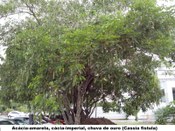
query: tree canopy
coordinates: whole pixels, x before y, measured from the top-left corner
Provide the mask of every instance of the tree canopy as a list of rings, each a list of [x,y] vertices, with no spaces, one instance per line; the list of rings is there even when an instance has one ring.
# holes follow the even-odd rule
[[[141,109],[144,111],[155,103],[158,103],[161,96],[161,93],[154,69],[158,67],[162,61],[166,61],[166,58],[172,56],[174,49],[174,28],[175,24],[174,9],[157,6],[156,1],[152,0],[135,0],[131,1],[123,0],[82,0],[78,1],[74,0],[69,0],[65,1],[59,0],[51,0],[47,1],[43,0],[24,0],[12,1],[10,0],[0,5],[0,18],[6,20],[5,24],[1,24],[0,36],[1,44],[7,47],[6,52],[6,56],[3,62],[0,66],[0,87],[1,85],[0,97],[2,101],[7,102],[11,100],[32,105],[36,109],[42,109],[42,111],[53,111],[59,109],[62,111],[65,120],[67,124],[80,124],[83,119],[89,117],[93,111],[96,103],[101,102],[105,110],[114,110],[118,111],[123,110],[129,115],[134,114]],[[15,20],[16,16],[20,18]]]

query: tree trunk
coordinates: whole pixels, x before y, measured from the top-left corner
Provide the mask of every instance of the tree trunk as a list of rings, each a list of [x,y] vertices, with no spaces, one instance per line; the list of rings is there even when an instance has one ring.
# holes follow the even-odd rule
[[[82,105],[82,101],[83,103],[82,98],[81,87],[78,87],[78,91],[77,102],[77,107],[76,105],[77,108],[75,116],[75,123],[73,123],[77,125],[81,124],[81,117]]]
[[[94,77],[93,73],[92,75],[89,67],[87,71],[86,69],[86,80],[81,84],[82,85],[78,87],[77,92],[77,98],[76,107],[75,122],[74,124],[81,124],[81,117],[83,105],[84,97],[89,86],[89,89],[91,85]]]
[[[69,99],[68,99],[66,94],[64,94],[63,97],[62,104],[61,109],[62,107],[62,113],[65,123],[71,125],[69,124],[74,124],[73,117],[72,116],[73,114],[71,112],[70,103]]]
[[[67,97],[66,93],[62,93],[63,98],[63,102],[62,105],[63,103],[65,110],[66,108],[67,116],[67,120],[65,116],[64,117],[66,120],[66,124],[74,124],[78,125],[81,124],[82,111],[83,107],[84,97],[87,91],[91,86],[94,76],[90,71],[91,70],[86,70],[86,80],[81,83],[77,88],[73,88],[74,91],[70,91],[74,93],[70,93],[75,96],[73,97],[69,97],[69,93]],[[73,112],[72,110],[71,108],[73,108]]]

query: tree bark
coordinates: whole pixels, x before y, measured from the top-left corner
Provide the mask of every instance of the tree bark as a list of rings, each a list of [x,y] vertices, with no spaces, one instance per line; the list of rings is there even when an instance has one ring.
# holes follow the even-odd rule
[[[77,104],[76,108],[77,106],[75,117],[75,123],[73,123],[77,125],[81,123],[81,117],[82,105],[82,101],[83,103],[82,98],[81,87],[78,87],[78,93],[77,100]]]
[[[87,72],[88,76],[87,74],[86,80],[81,84],[83,85],[79,86],[77,91],[78,91],[77,101],[76,104],[77,102],[76,107],[75,122],[75,124],[81,124],[81,116],[83,104],[84,97],[88,87],[90,87],[94,77],[91,73],[92,72]]]
[[[66,94],[62,94],[63,98],[62,103],[63,107],[62,105],[62,114],[65,121],[65,123],[71,125],[69,124],[74,124],[74,123],[72,115],[73,115],[71,112],[70,104],[69,99],[68,99]]]

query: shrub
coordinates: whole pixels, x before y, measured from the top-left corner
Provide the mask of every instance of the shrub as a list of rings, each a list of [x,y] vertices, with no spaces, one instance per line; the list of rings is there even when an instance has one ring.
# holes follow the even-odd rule
[[[155,123],[158,124],[162,124],[163,125],[169,123],[175,124],[175,101],[172,102],[168,105],[165,107],[158,109],[155,113],[156,119]]]

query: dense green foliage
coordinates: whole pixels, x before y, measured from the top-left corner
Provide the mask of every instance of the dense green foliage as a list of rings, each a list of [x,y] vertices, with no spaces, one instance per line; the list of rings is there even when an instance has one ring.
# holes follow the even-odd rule
[[[155,112],[156,118],[156,124],[160,124],[164,125],[170,123],[175,124],[175,101],[173,102],[172,102],[168,105],[165,107],[159,109]]]
[[[13,110],[17,110],[23,112],[29,112],[28,106],[24,104],[16,103],[16,102],[11,100],[11,101],[8,102],[8,104],[4,104],[4,103],[0,101],[0,115],[2,113],[3,114],[7,114],[11,111]]]
[[[156,78],[154,69],[159,66],[159,62],[167,60],[165,58],[170,56],[174,48],[174,28],[175,22],[173,9],[160,7],[156,6],[156,1],[152,0],[134,0],[129,2],[124,0],[94,0],[90,2],[87,0],[78,1],[70,0],[66,1],[52,0],[48,1],[40,0],[36,1],[30,0],[20,0],[17,2],[11,1],[1,6],[0,10],[2,18],[6,18],[10,15],[15,14],[28,14],[20,20],[16,21],[8,19],[7,23],[1,26],[0,39],[3,44],[7,47],[6,53],[6,57],[0,67],[0,83],[1,89],[0,96],[1,100],[7,103],[12,100],[30,105],[32,109],[37,109],[50,112],[59,109],[67,113],[68,118],[64,117],[67,124],[80,124],[81,118],[85,118],[90,116],[96,103],[102,101],[105,110],[113,109],[118,110],[124,110],[128,115],[135,114],[141,109],[144,111],[155,103],[158,103],[161,95],[157,78]],[[109,101],[114,101],[110,106],[106,106]]]

